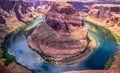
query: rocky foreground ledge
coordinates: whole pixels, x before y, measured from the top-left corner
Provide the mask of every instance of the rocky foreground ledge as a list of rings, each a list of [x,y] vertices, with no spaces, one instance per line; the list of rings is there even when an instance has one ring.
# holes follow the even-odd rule
[[[50,9],[47,13],[47,17],[43,25],[40,26],[36,28],[35,29],[32,33],[32,34],[28,36],[27,40],[30,47],[34,50],[38,52],[46,61],[53,62],[59,64],[69,64],[79,62],[83,60],[84,60],[84,58],[90,55],[91,51],[88,47],[89,40],[88,36],[88,32],[86,27],[83,22],[83,21],[80,17],[80,15],[73,6],[65,3],[66,4],[61,3],[63,4],[53,4]]]
[[[74,71],[62,72],[65,73],[120,73],[120,69],[115,69],[111,70],[88,70],[78,71]]]
[[[27,69],[19,64],[15,62],[17,61],[15,59],[11,54],[10,56],[7,52],[7,49],[5,45],[4,44],[7,38],[8,40],[9,36],[8,34],[12,34],[10,33],[19,29],[19,28],[25,26],[25,24],[27,24],[34,20],[34,19],[38,17],[42,17],[41,13],[36,11],[36,8],[35,10],[33,2],[28,2],[25,0],[0,0],[0,73],[33,73]],[[3,66],[6,65],[8,66]],[[9,72],[8,70],[9,68]]]
[[[24,25],[29,23],[35,19],[35,18],[40,17],[41,17],[41,13],[36,11],[32,2],[26,2],[26,0],[2,0],[4,1],[0,1],[0,47],[2,42],[5,42],[3,41],[6,35],[11,33],[12,32],[16,30],[20,27],[23,27]]]

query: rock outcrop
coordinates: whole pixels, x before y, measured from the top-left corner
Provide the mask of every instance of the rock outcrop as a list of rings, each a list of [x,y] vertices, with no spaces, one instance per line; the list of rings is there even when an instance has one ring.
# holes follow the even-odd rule
[[[119,36],[120,36],[119,32],[120,34],[120,28],[119,30],[120,26],[120,5],[118,4],[95,4],[95,6],[94,4],[89,12],[89,16],[86,18],[91,21],[91,19],[94,23],[94,21],[100,25],[101,25],[108,28],[110,31],[118,35]]]
[[[115,4],[117,5],[109,4],[95,4],[95,6],[94,4],[89,12],[89,15],[93,18],[98,20],[99,21],[105,22],[103,23],[107,26],[120,26],[120,19],[119,15],[120,9],[120,5]]]
[[[0,1],[0,51],[1,52],[0,56],[0,62],[4,63],[2,64],[6,63],[3,61],[7,60],[5,58],[1,57],[1,53],[2,55],[3,53],[2,54],[3,50],[1,50],[1,48],[4,49],[4,48],[1,47],[1,42],[2,44],[4,40],[6,35],[11,33],[13,31],[26,24],[30,22],[36,18],[40,16],[39,13],[35,9],[32,2],[28,2],[27,0],[4,0]],[[17,72],[22,73],[30,73],[32,72],[19,65],[15,63],[15,65],[11,64],[10,65],[10,66],[11,67],[7,68],[3,65],[0,64],[0,73],[19,73]],[[11,70],[9,72],[8,68],[9,69]]]
[[[28,36],[27,41],[28,39],[28,43],[31,48],[36,51],[47,61],[48,61],[60,64],[69,64],[77,62],[79,62],[84,59],[84,57],[89,55],[90,54],[89,50],[90,51],[87,47],[88,43],[88,34],[87,29],[83,22],[84,21],[80,18],[80,14],[74,9],[72,5],[60,3],[61,4],[53,4],[50,9],[47,13],[47,17],[44,23],[36,28],[35,29],[32,33],[32,34]]]
[[[32,21],[34,18],[39,17],[39,14],[35,9],[32,2],[27,2],[24,0],[20,1],[14,0],[3,0],[5,1],[0,1],[0,44],[1,44],[3,40],[6,35],[7,34],[8,34],[12,31],[18,28],[19,27],[23,26],[23,25],[28,23]]]

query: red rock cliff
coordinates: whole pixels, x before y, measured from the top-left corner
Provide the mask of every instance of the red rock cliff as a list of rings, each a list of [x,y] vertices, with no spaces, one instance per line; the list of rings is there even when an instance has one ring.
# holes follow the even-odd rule
[[[118,17],[119,15],[120,9],[119,5],[107,4],[95,4],[95,6],[94,4],[89,12],[89,16],[98,21],[103,22],[105,22],[103,23],[107,26],[120,26],[120,17]]]
[[[4,1],[0,1],[0,44],[1,44],[3,40],[6,35],[7,34],[8,34],[12,31],[18,28],[19,27],[20,27],[27,23],[31,21],[35,18],[39,16],[39,15],[38,11],[37,13],[34,7],[32,2],[28,2],[25,0],[24,1],[22,0],[23,1],[17,0],[2,0]]]

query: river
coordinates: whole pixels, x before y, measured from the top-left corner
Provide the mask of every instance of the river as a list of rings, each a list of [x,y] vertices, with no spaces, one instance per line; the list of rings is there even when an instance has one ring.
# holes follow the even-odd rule
[[[105,63],[107,62],[111,55],[118,51],[119,49],[117,42],[114,40],[113,36],[110,31],[102,27],[100,27],[87,21],[85,21],[85,23],[88,27],[88,32],[96,39],[99,44],[100,45],[96,47],[95,50],[92,55],[91,54],[88,58],[81,62],[73,65],[62,65],[62,66],[51,63],[46,62],[42,59],[40,55],[35,52],[30,48],[28,46],[25,34],[24,33],[25,31],[24,30],[29,27],[35,27],[38,23],[42,25],[43,24],[39,22],[43,22],[45,19],[45,17],[42,18],[39,18],[35,20],[32,24],[32,25],[27,26],[27,27],[16,32],[12,34],[12,35],[9,39],[9,40],[6,44],[8,49],[8,53],[14,55],[16,58],[17,62],[18,62],[29,69],[33,71],[35,72],[33,73],[60,73],[64,71],[77,70],[95,69],[104,69]]]

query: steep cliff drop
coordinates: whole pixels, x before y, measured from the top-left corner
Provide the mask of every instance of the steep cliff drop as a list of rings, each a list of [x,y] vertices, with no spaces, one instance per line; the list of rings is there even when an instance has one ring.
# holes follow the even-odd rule
[[[92,18],[93,21],[92,22],[98,23],[98,24],[103,26],[107,28],[111,31],[119,36],[120,36],[120,28],[119,30],[120,26],[120,5],[118,4],[94,4],[91,8],[89,12],[89,15],[88,20],[92,21],[91,20]]]
[[[18,64],[14,58],[13,60],[13,56],[8,54],[7,51],[7,49],[5,45],[6,39],[10,38],[9,37],[9,36],[6,35],[11,34],[11,32],[15,31],[19,29],[19,27],[23,27],[26,24],[32,21],[36,18],[40,16],[39,14],[40,12],[38,13],[35,9],[33,3],[26,0],[0,0],[0,63],[2,63],[3,65],[0,64],[0,73],[19,73],[17,72],[22,73],[30,73],[32,72]],[[7,66],[3,66],[5,65],[7,64]],[[7,38],[5,37],[7,36]]]
[[[0,46],[1,44],[2,43],[5,36],[15,30],[34,20],[36,18],[40,16],[40,12],[38,12],[36,11],[32,2],[29,2],[25,0],[19,1],[21,0],[3,0],[5,1],[0,1]]]

